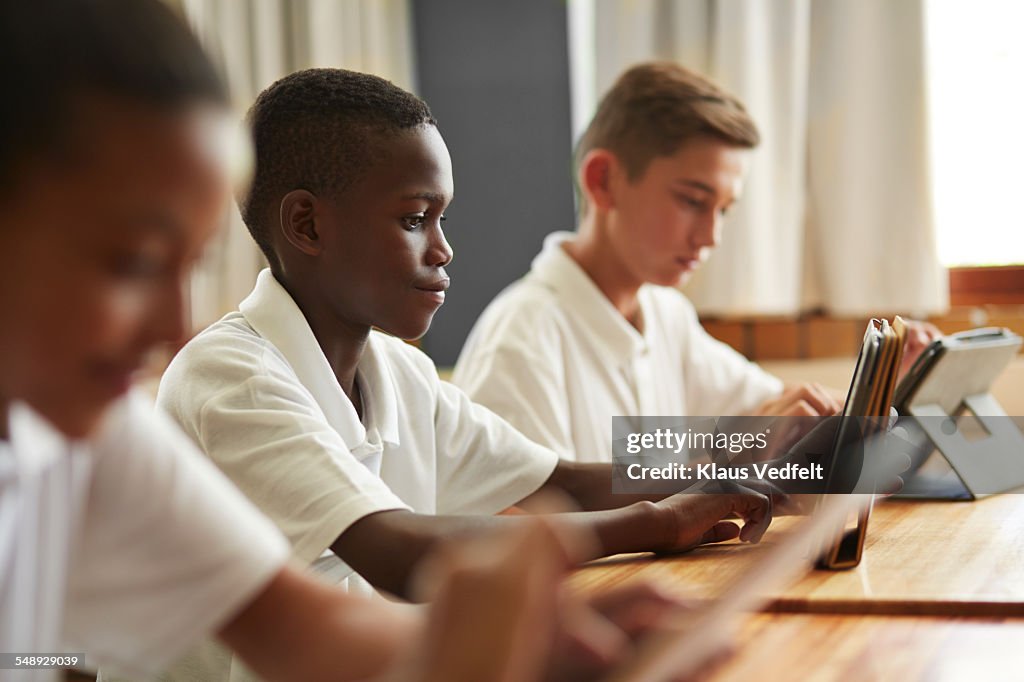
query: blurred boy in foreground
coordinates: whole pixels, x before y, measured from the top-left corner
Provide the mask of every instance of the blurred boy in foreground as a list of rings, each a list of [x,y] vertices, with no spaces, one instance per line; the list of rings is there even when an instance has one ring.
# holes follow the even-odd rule
[[[290,548],[277,530],[163,417],[130,390],[132,376],[155,344],[179,340],[184,333],[182,292],[185,276],[221,217],[228,190],[226,96],[221,82],[191,35],[163,4],[154,0],[41,0],[0,5],[0,57],[6,101],[0,112],[0,329],[0,652],[31,654],[81,651],[136,678],[153,674],[206,634],[215,633],[263,677],[274,680],[423,679],[534,679],[547,674],[573,679],[592,664],[608,664],[626,651],[629,636],[611,623],[632,606],[666,608],[670,602],[653,592],[619,593],[609,621],[582,602],[561,596],[561,576],[580,555],[575,538],[535,520],[480,543],[450,548],[437,562],[428,589],[436,597],[429,615],[362,599],[322,585],[288,563]],[[18,679],[54,679],[56,670],[22,670]]]

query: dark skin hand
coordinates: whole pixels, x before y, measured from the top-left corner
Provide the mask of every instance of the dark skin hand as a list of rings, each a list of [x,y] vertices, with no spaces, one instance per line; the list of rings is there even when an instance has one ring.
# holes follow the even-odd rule
[[[611,465],[560,461],[546,485],[518,505],[529,511],[535,498],[541,501],[552,491],[569,497],[584,511],[558,514],[549,521],[597,538],[597,543],[583,561],[615,554],[649,551],[667,553],[686,551],[702,544],[738,539],[749,542],[758,542],[771,521],[773,502],[766,494],[738,486],[727,492],[709,494],[683,493],[667,497],[663,495],[646,496],[611,493]],[[486,533],[521,522],[515,516],[437,516],[398,510],[368,515],[348,528],[330,547],[338,556],[376,586],[403,597],[408,597],[408,580],[414,566],[443,540]],[[745,521],[743,527],[725,519],[739,518]]]
[[[749,542],[758,542],[771,521],[771,504],[766,496],[750,491],[723,494],[678,494],[658,502],[640,501],[618,509],[600,511],[561,513],[548,518],[549,524],[564,526],[574,532],[594,535],[599,543],[582,561],[613,554],[648,551],[665,552],[684,551],[702,544],[739,538]],[[339,557],[376,586],[399,596],[408,597],[409,578],[415,565],[443,540],[491,532],[523,522],[522,518],[503,516],[435,516],[397,510],[368,515],[349,527],[331,547]],[[724,519],[738,517],[744,520],[743,527]]]
[[[749,485],[718,483],[715,492],[677,494],[669,497],[611,494],[611,465],[560,462],[543,488],[519,504],[529,510],[535,497],[540,501],[552,489],[570,497],[585,511],[559,514],[548,521],[597,538],[597,543],[583,561],[613,554],[650,551],[669,554],[689,550],[699,545],[738,538],[748,542],[758,542],[770,523],[773,510],[784,513],[807,513],[814,498],[801,495],[800,482],[783,484],[792,487],[786,490],[763,481],[751,481]],[[387,511],[365,517],[345,531],[331,547],[338,556],[378,587],[405,597],[411,568],[443,540],[464,535],[483,534],[522,521],[514,517],[420,515],[406,511]],[[804,462],[806,452],[827,452],[839,420],[834,418],[825,421],[776,463],[782,465],[789,461]],[[879,492],[897,491],[902,484],[898,474],[907,468],[910,459],[894,453],[882,471]],[[745,521],[742,528],[728,519],[737,517]]]

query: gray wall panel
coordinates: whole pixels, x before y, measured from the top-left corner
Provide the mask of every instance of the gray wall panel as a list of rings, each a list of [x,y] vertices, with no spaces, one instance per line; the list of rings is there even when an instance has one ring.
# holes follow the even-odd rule
[[[572,228],[570,96],[565,2],[557,0],[413,0],[418,90],[436,115],[453,159],[456,197],[447,214],[446,232],[456,255],[449,268],[453,286],[422,346],[440,366],[453,364],[474,321],[486,305],[500,290],[526,272],[546,233]]]

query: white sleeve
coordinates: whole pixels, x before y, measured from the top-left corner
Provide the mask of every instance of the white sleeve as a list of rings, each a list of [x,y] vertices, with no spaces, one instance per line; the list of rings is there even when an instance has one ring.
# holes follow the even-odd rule
[[[240,340],[231,345],[186,347],[164,375],[157,400],[209,457],[286,535],[298,559],[307,565],[327,550],[348,527],[367,515],[381,511],[409,508],[385,483],[354,456],[312,396],[298,380]]]
[[[93,474],[86,510],[76,539],[69,580],[64,640],[71,646],[87,652],[99,662],[132,675],[150,675],[162,669],[203,638],[213,634],[254,597],[282,567],[288,558],[288,545],[278,531],[227,481],[163,415],[157,415],[145,398],[132,395],[112,410],[97,437],[88,443],[93,459]]]
[[[683,299],[686,304],[685,318],[687,344],[684,350],[684,389],[686,393],[686,403],[692,415],[715,416],[735,416],[748,414],[765,401],[778,396],[783,388],[782,381],[768,373],[726,344],[714,338],[702,327],[692,306]]]
[[[447,382],[440,381],[435,417],[438,459],[438,514],[485,514],[496,513],[515,504],[536,491],[548,480],[559,460],[557,453],[530,440],[503,419],[486,408],[471,401],[462,390]]]

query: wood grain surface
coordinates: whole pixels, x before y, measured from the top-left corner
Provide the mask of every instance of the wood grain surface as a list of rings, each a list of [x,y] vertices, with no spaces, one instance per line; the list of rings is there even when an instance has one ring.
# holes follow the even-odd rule
[[[869,528],[864,557],[859,568],[838,572],[816,570],[774,597],[768,611],[808,613],[926,615],[990,617],[1024,617],[1024,495],[1008,494],[971,502],[927,502],[887,500],[876,505]],[[679,556],[627,555],[594,562],[578,570],[571,578],[574,587],[584,590],[598,589],[637,578],[653,578],[697,600],[713,598],[725,591],[769,549],[793,523],[793,519],[777,518],[759,546],[733,542],[703,547]]]
[[[920,680],[935,682],[970,680],[1002,681],[1024,679],[1024,620],[1000,619],[959,619],[953,618],[762,614],[750,619],[738,632],[733,656],[720,665],[708,679],[718,682],[767,682],[777,680],[805,680],[826,682],[836,680],[913,682]]]

